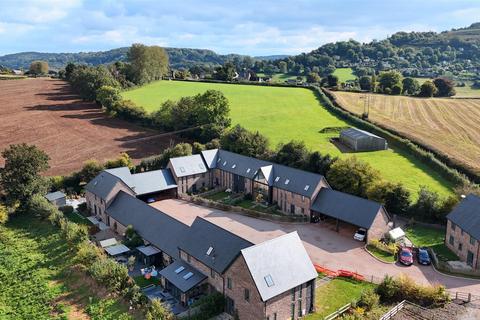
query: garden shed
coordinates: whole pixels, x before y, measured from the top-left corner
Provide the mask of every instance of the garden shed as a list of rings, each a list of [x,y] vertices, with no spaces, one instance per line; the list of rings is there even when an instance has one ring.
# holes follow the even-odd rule
[[[55,206],[60,207],[66,206],[66,196],[63,192],[57,191],[56,192],[52,192],[45,195],[45,198],[50,202],[55,205]]]
[[[358,152],[365,151],[373,151],[384,150],[388,149],[388,145],[387,140],[383,138],[375,135],[369,132],[355,128],[348,128],[340,132],[340,142],[347,146],[354,151]]]

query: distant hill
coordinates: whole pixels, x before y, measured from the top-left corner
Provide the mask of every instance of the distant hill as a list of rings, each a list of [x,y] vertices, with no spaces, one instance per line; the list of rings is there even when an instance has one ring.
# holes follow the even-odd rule
[[[42,60],[47,61],[51,69],[59,69],[64,67],[67,63],[72,62],[82,64],[92,65],[109,64],[118,61],[124,61],[126,58],[128,47],[123,47],[106,51],[70,53],[52,53],[30,52],[24,52],[0,56],[0,65],[14,69],[27,69],[32,61],[37,60]],[[242,57],[244,56],[234,54],[222,55],[218,54],[211,50],[201,49],[175,48],[165,48],[170,58],[170,65],[174,68],[189,67],[193,65],[197,65],[214,66],[223,65],[225,61],[232,60],[236,57]]]

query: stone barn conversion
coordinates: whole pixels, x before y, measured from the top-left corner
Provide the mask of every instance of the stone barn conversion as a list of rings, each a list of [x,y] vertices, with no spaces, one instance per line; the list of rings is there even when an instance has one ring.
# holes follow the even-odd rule
[[[387,140],[383,138],[375,135],[369,132],[355,128],[348,128],[340,132],[340,142],[356,152],[373,151],[385,150],[388,149],[388,145]]]

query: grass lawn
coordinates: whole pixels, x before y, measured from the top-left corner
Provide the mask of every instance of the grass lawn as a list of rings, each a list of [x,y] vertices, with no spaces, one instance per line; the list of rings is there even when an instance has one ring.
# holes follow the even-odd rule
[[[141,275],[139,276],[134,277],[134,279],[137,285],[141,288],[145,287],[152,284],[154,285],[158,285],[160,284],[160,280],[159,279],[155,277],[151,277],[150,279],[145,279],[145,277]]]
[[[349,154],[342,154],[328,139],[339,135],[335,133],[319,133],[322,129],[330,127],[340,127],[349,126],[346,122],[336,117],[321,106],[312,91],[305,88],[267,87],[248,85],[222,84],[194,82],[168,81],[157,81],[142,87],[121,93],[123,97],[131,100],[151,111],[157,110],[163,102],[169,99],[177,100],[181,97],[202,93],[209,89],[221,90],[229,100],[231,111],[232,124],[240,124],[251,130],[257,130],[268,137],[272,148],[276,147],[279,143],[297,139],[303,140],[310,149],[319,151],[344,158],[353,156]],[[367,162],[380,171],[385,179],[394,182],[401,182],[413,193],[415,197],[420,185],[424,185],[444,196],[452,193],[453,185],[430,168],[411,156],[396,150],[357,153],[356,157]]]
[[[206,198],[215,201],[220,201],[230,196],[230,194],[223,191],[221,191],[204,197]]]
[[[71,221],[81,225],[91,226],[92,225],[90,221],[81,215],[75,212],[71,212],[73,213],[66,214],[65,217],[69,219]]]
[[[277,74],[273,74],[271,78],[271,81],[275,83],[285,83],[285,81],[292,79],[292,80],[296,80],[298,76],[294,75],[279,73],[275,73]],[[263,73],[258,73],[257,76],[260,77],[265,77],[265,74]],[[304,76],[302,76],[303,81],[306,81],[306,77]]]
[[[338,309],[351,302],[360,298],[362,291],[368,288],[375,288],[375,285],[367,282],[362,282],[350,279],[342,278],[336,278],[327,284],[319,287],[316,290],[315,302],[316,310],[314,314],[309,315],[304,318],[306,320],[323,320],[324,317],[334,312]]]
[[[369,252],[379,259],[386,262],[395,262],[395,258],[394,255],[390,254],[391,253],[379,249],[373,246],[369,245],[367,245],[367,248]]]
[[[458,260],[458,257],[449,249],[444,245],[445,230],[426,227],[418,225],[408,227],[405,231],[406,235],[412,242],[415,246],[420,247],[429,247],[433,249],[437,255],[438,258],[445,261],[452,260]]]
[[[74,253],[60,236],[57,228],[53,226],[47,221],[41,221],[34,217],[27,215],[18,215],[12,217],[5,226],[0,226],[0,319],[65,319],[75,317],[85,318],[99,316],[106,320],[117,319],[128,310],[128,306],[123,304],[116,300],[110,299],[108,308],[95,308],[96,304],[105,299],[100,299],[97,295],[97,291],[83,281],[74,273],[70,272]]]
[[[336,75],[339,79],[339,83],[345,82],[349,80],[355,80],[357,77],[353,74],[353,70],[350,68],[338,68],[334,71],[333,75]]]

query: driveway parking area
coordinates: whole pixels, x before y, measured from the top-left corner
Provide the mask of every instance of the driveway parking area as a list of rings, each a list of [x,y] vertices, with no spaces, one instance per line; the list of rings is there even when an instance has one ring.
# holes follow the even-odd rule
[[[480,281],[453,277],[438,273],[431,267],[414,265],[410,267],[405,267],[398,264],[388,264],[378,261],[367,253],[363,248],[363,243],[353,240],[353,229],[341,227],[339,234],[335,231],[333,225],[284,223],[263,220],[249,217],[236,213],[223,211],[197,205],[179,200],[171,199],[150,204],[154,207],[168,214],[187,225],[191,225],[196,217],[201,217],[231,232],[256,244],[293,231],[297,231],[313,263],[335,270],[344,269],[354,271],[369,277],[374,276],[380,280],[385,274],[394,275],[407,274],[418,282],[435,284],[440,283],[452,290],[480,295]]]

